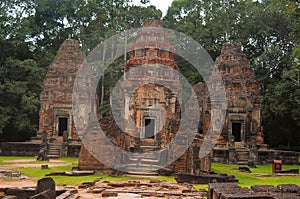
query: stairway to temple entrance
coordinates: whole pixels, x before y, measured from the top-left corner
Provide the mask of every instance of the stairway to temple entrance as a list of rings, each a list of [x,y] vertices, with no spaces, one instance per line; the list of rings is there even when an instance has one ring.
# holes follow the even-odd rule
[[[147,139],[141,139],[140,142],[140,146],[141,150],[140,151],[141,153],[152,152],[157,150],[161,148],[160,147],[156,145],[156,140],[154,139],[149,138]]]
[[[250,158],[250,152],[249,148],[245,147],[243,142],[236,142],[235,145],[235,155],[237,163],[241,165],[246,165]]]
[[[157,152],[151,151],[143,153],[131,153],[131,155],[125,154],[123,154],[122,164],[121,166],[123,171],[126,171],[128,174],[133,175],[141,175],[145,176],[158,175],[158,171],[161,167],[161,166],[166,159],[167,150],[164,150],[159,153]],[[157,146],[152,146],[155,147]]]
[[[50,158],[58,158],[62,156],[62,142],[63,144],[62,137],[61,139],[60,137],[52,141],[48,144],[48,153],[47,157]]]

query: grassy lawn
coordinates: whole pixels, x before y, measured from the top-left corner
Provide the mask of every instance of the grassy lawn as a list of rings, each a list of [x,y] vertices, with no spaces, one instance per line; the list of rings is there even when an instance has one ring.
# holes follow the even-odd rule
[[[296,184],[300,186],[300,176],[258,176],[264,174],[272,174],[272,165],[260,165],[256,168],[251,169],[252,173],[246,173],[238,171],[239,165],[214,163],[212,165],[212,171],[218,173],[225,173],[229,175],[234,175],[239,181],[239,185],[244,187],[248,187],[255,184],[266,184],[270,185],[287,184],[291,183]],[[55,181],[57,185],[79,185],[85,181],[91,181],[100,177],[103,179],[101,180],[114,181],[152,179],[154,178],[137,178],[124,176],[118,177],[112,177],[105,174],[94,174],[96,175],[75,177],[71,176],[51,176]],[[25,168],[19,168],[14,170],[22,172],[26,176],[30,177],[36,180],[45,177],[45,175],[51,172],[58,171],[71,171],[72,167],[78,166],[78,158],[60,158],[58,159],[69,165],[63,166],[51,167],[51,165],[49,169],[43,170],[39,167]],[[10,160],[29,160],[21,163],[40,164],[46,164],[50,162],[33,161],[33,157],[16,157],[0,156],[0,165],[11,164],[15,164],[12,162],[4,162]],[[160,176],[155,179],[170,181],[168,182],[176,182],[174,177]],[[300,165],[289,166],[287,165],[283,165],[283,169],[289,169],[296,168],[300,169]],[[207,189],[207,185],[194,185],[196,189],[202,188]]]
[[[7,162],[7,161],[22,160],[26,160],[30,161],[35,157],[25,157],[17,156],[19,157],[11,156],[0,156],[0,165],[6,165],[15,164],[12,162]]]
[[[257,168],[251,168],[252,173],[246,173],[238,171],[238,169],[239,165],[227,164],[213,163],[212,167],[212,171],[213,171],[217,173],[225,173],[229,175],[234,175],[239,181],[239,185],[244,187],[248,187],[255,184],[266,184],[270,185],[287,184],[292,184],[290,183],[296,184],[300,186],[300,177],[298,176],[268,176],[260,177],[259,174],[272,174],[272,165],[260,165],[259,164]],[[283,169],[289,169],[296,168],[300,169],[300,165],[283,165]]]

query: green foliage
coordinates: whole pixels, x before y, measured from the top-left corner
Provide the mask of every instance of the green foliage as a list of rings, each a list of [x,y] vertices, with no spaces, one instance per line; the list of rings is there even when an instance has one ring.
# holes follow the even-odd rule
[[[12,58],[7,58],[2,64],[1,71],[0,73],[2,77],[0,81],[0,94],[0,103],[1,115],[2,117],[0,121],[0,132],[6,132],[11,134],[15,131],[24,133],[24,136],[26,132],[31,133],[36,132],[36,126],[38,122],[37,114],[39,109],[39,102],[38,95],[40,90],[44,72],[43,68],[38,67],[35,61],[31,59],[20,60]],[[22,140],[22,137],[11,137],[11,139],[16,140]],[[30,138],[30,135],[27,136]]]

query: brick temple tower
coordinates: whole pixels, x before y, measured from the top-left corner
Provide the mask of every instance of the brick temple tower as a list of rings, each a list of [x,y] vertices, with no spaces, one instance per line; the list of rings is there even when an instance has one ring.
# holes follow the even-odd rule
[[[65,40],[60,47],[54,60],[51,64],[44,80],[44,85],[41,93],[40,94],[40,99],[41,107],[40,112],[39,129],[37,137],[41,137],[41,132],[44,131],[48,133],[47,138],[58,138],[62,137],[64,132],[67,132],[69,138],[76,138],[77,136],[75,129],[74,124],[72,113],[72,97],[73,87],[76,75],[78,70],[83,63],[85,58],[85,54],[81,50],[79,46],[79,42],[77,40],[69,40]]]
[[[134,137],[139,138],[138,143],[132,139],[127,149],[132,150],[139,150],[143,151],[153,148],[160,148],[168,145],[175,134],[176,124],[179,124],[180,116],[180,110],[177,97],[181,96],[181,88],[178,75],[174,71],[178,70],[177,64],[174,60],[174,46],[169,43],[169,39],[162,29],[162,22],[157,20],[148,20],[144,23],[144,27],[154,27],[154,29],[141,29],[135,39],[135,43],[132,44],[129,52],[130,56],[129,60],[125,63],[124,70],[129,73],[121,84],[121,103],[123,103],[125,112],[123,116],[126,122],[130,117],[134,122],[134,128],[127,124],[125,130],[127,133],[134,134]],[[175,89],[169,89],[171,84]]]
[[[233,148],[243,150],[244,155],[243,156],[244,161],[247,161],[248,155],[248,150],[251,146],[263,144],[263,134],[261,124],[261,115],[262,97],[260,93],[260,86],[251,67],[250,62],[242,51],[241,46],[233,42],[228,42],[223,45],[220,56],[215,60],[215,66],[218,70],[223,80],[226,92],[227,106],[227,111],[226,118],[221,135],[218,140],[214,155],[216,161],[223,161],[218,159],[218,155],[222,158],[227,157],[223,155],[227,153],[220,152],[220,154],[216,153],[219,149]],[[193,87],[197,93],[200,106],[202,106],[200,126],[201,131],[205,134],[209,128],[211,115],[210,112],[210,100],[206,85],[203,83],[199,83]],[[209,84],[214,80],[214,76],[211,76],[207,83]]]
[[[147,20],[144,24],[144,28],[140,29],[129,48],[129,58],[124,64],[124,69],[125,73],[124,78],[120,83],[120,100],[121,114],[120,120],[124,122],[123,132],[120,132],[120,128],[115,128],[115,124],[113,118],[108,121],[104,118],[100,119],[100,124],[109,123],[110,128],[106,130],[106,135],[113,143],[126,151],[132,152],[130,156],[125,153],[121,154],[117,166],[128,173],[139,174],[158,174],[161,163],[171,158],[172,151],[168,151],[168,145],[171,143],[178,132],[180,121],[180,101],[182,90],[178,74],[178,67],[174,59],[175,50],[173,45],[169,41],[168,35],[164,31],[162,27],[162,22],[157,20]],[[198,155],[201,143],[197,142],[190,145],[186,152],[182,151],[183,155],[176,160],[167,168],[168,172],[175,173],[190,173],[209,172],[210,168],[210,164],[205,164],[201,170],[200,165],[200,161]],[[85,146],[81,148],[79,163],[79,169],[86,169],[109,170],[106,166],[91,155]],[[104,150],[109,150],[112,145],[102,146]],[[98,143],[94,148],[100,148]],[[180,140],[182,144],[185,141]],[[89,146],[93,145],[92,141]]]

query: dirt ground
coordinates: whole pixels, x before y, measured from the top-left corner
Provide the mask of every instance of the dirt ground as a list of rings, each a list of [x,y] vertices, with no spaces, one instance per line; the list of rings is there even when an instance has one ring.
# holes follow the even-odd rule
[[[21,160],[6,160],[2,162],[12,163],[14,164],[0,165],[0,172],[3,171],[11,171],[18,168],[38,167],[41,167],[41,165],[45,164],[45,162],[37,163],[35,158],[31,159]],[[14,179],[6,178],[0,178],[0,188],[9,187],[32,187],[36,186],[36,183],[34,178],[30,178],[28,177],[24,179],[12,178]],[[70,165],[70,163],[67,163],[63,161],[53,159],[46,163],[50,167],[65,166]]]

